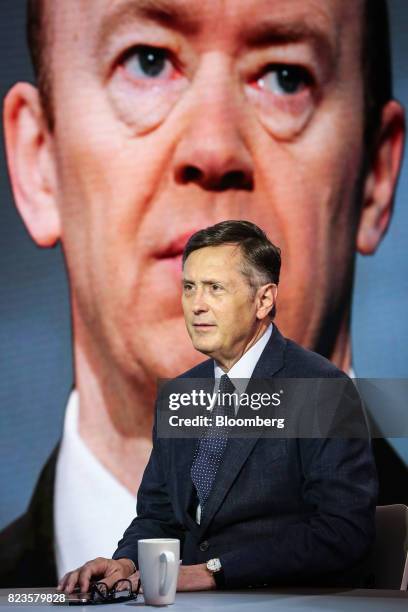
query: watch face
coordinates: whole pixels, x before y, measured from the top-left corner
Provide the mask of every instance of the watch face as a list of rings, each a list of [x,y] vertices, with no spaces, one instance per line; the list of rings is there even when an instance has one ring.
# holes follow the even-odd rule
[[[207,567],[210,571],[215,572],[217,572],[221,570],[221,564],[219,559],[217,558],[213,559],[212,559],[207,562]]]

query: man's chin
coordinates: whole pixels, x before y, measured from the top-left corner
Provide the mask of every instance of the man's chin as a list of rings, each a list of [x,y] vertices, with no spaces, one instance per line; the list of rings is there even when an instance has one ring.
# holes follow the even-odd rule
[[[193,345],[196,350],[207,356],[211,356],[216,348],[213,340],[202,338],[193,338]]]

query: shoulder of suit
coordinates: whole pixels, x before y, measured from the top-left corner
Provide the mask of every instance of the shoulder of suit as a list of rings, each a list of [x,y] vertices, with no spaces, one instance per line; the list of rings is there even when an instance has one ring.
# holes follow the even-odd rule
[[[177,379],[190,378],[195,378],[208,377],[209,373],[212,374],[213,372],[214,363],[212,359],[208,359],[203,362],[184,372],[176,377]]]
[[[286,368],[294,371],[293,376],[304,377],[329,377],[348,378],[347,374],[338,368],[330,361],[318,353],[303,347],[290,339],[286,338],[285,363]]]

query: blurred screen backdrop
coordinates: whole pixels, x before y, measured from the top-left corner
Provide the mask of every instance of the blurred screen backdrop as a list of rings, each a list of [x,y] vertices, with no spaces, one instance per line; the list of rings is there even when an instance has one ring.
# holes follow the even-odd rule
[[[1,494],[0,527],[4,526],[25,510],[40,470],[60,436],[65,406],[72,383],[72,367],[69,295],[60,247],[41,250],[34,245],[14,207],[6,165],[2,138],[0,172],[0,485]],[[408,205],[408,168],[405,160],[396,198],[394,216],[388,233],[374,257],[358,257],[352,319],[353,363],[357,377],[397,378],[408,377]],[[25,41],[25,0],[2,0],[0,30],[0,85],[2,98],[16,80],[32,80],[32,73]],[[404,0],[390,0],[393,53],[395,95],[408,108],[408,2]],[[393,438],[392,443],[408,465],[408,440]]]

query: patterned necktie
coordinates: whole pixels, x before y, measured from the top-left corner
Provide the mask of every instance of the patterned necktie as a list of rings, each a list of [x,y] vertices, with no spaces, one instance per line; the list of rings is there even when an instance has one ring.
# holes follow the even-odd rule
[[[231,417],[235,415],[234,399],[224,395],[234,393],[236,389],[228,377],[225,373],[220,380],[218,395],[221,401],[215,405],[212,411],[213,425],[206,430],[200,439],[197,445],[191,471],[192,480],[196,488],[202,512],[208,498],[218,469],[220,465],[226,448],[228,437],[228,427],[215,426],[215,417],[219,415]]]

